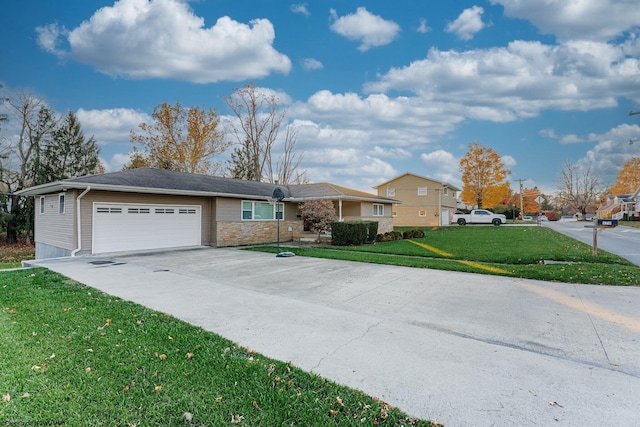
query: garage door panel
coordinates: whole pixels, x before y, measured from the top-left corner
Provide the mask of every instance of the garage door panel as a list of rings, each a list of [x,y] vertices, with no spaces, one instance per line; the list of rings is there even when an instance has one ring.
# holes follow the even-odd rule
[[[157,205],[105,204],[94,204],[93,253],[100,253],[175,247],[196,246],[201,244],[201,206]]]

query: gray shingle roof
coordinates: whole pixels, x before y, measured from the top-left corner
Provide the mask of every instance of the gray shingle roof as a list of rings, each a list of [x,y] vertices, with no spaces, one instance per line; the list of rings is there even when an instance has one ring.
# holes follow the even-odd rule
[[[392,203],[397,203],[398,201],[351,189],[327,183],[319,183],[284,186],[268,183],[257,182],[213,176],[150,168],[139,168],[97,175],[91,175],[68,179],[25,189],[20,194],[32,196],[70,189],[84,189],[89,186],[96,190],[134,192],[162,194],[163,193],[211,196],[248,197],[263,199],[271,198],[276,187],[283,188],[286,200],[300,202],[309,199],[335,199],[369,201]]]

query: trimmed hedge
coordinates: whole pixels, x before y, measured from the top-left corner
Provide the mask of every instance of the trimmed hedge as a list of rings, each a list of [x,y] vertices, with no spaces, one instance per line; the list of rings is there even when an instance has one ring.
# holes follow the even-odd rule
[[[378,227],[378,222],[374,221],[364,221],[360,222],[331,222],[332,244],[337,246],[360,245],[367,243],[373,243],[376,238]]]

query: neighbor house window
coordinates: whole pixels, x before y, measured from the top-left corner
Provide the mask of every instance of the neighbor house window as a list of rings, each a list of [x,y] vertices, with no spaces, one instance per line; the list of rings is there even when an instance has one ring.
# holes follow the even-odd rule
[[[420,196],[426,196],[427,194],[427,187],[418,187],[417,190],[417,195]]]
[[[443,193],[444,195],[448,195],[448,188],[446,187],[443,188]]]
[[[418,214],[420,218],[421,217],[425,217],[426,215],[426,211],[424,210],[420,210]]]
[[[393,188],[387,187],[387,197],[395,197],[395,192],[396,192],[395,188]]]
[[[40,214],[44,214],[45,212],[45,197],[41,195],[39,203],[39,208]]]
[[[59,214],[64,214],[65,212],[65,194],[63,193],[61,194],[59,194]]]
[[[384,205],[382,204],[373,204],[373,216],[384,216]]]
[[[280,203],[258,202],[246,201],[242,201],[242,220],[267,220],[284,219],[284,205]]]

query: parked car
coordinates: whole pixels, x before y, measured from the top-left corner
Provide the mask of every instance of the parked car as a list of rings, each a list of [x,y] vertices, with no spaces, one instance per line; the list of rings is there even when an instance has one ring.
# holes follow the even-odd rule
[[[523,221],[533,221],[533,217],[531,216],[524,216],[523,219]]]
[[[506,223],[506,216],[502,214],[496,214],[487,210],[480,209],[472,210],[470,214],[466,214],[458,213],[454,214],[451,222],[459,225],[474,224],[492,224],[497,226]]]

